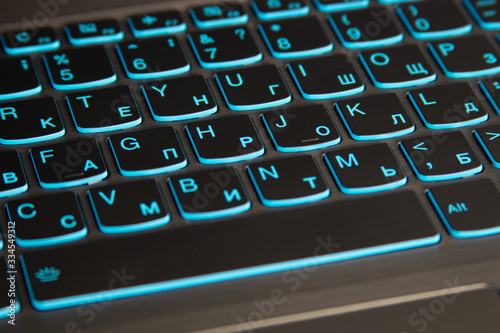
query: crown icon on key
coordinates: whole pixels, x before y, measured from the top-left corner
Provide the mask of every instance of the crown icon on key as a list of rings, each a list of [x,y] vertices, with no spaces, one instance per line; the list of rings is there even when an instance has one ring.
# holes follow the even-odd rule
[[[61,272],[60,270],[53,267],[47,268],[49,267],[44,267],[43,269],[39,269],[38,272],[35,273],[35,277],[41,281],[43,283],[54,281],[57,281]]]

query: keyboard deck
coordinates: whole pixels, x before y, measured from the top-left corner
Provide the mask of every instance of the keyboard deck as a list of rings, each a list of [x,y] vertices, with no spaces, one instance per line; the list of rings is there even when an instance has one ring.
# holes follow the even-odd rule
[[[0,67],[0,186],[1,224],[0,255],[7,262],[0,269],[1,281],[12,276],[17,292],[0,297],[0,315],[6,323],[14,312],[21,321],[23,314],[99,304],[116,299],[161,292],[171,293],[226,281],[300,269],[310,270],[375,255],[383,262],[385,253],[427,253],[427,259],[438,250],[465,252],[468,244],[484,249],[499,241],[500,226],[500,59],[498,3],[479,1],[397,1],[257,0],[235,3],[172,2],[142,10],[105,11],[80,18],[56,18],[47,25],[24,31],[18,26],[2,30]]]

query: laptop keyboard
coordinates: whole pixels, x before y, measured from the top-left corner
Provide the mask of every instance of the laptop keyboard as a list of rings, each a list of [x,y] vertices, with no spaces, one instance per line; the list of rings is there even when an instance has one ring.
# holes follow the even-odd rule
[[[4,292],[0,298],[0,317],[20,309],[20,300],[38,310],[50,310],[106,299],[121,298],[227,280],[438,244],[443,237],[463,238],[482,237],[500,233],[500,194],[498,188],[500,160],[500,48],[495,30],[500,27],[497,2],[473,1],[407,1],[258,0],[240,3],[224,3],[140,13],[85,22],[74,21],[30,31],[3,31],[0,67],[0,201],[3,207],[1,248],[8,267],[0,267],[0,276],[23,274],[30,300],[17,298],[14,310]]]

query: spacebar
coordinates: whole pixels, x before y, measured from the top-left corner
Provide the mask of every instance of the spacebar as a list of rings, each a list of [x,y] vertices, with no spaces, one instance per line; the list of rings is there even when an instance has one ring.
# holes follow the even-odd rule
[[[291,269],[308,265],[316,265],[434,244],[441,238],[413,192],[400,192],[367,199],[358,199],[335,202],[320,206],[311,206],[263,215],[216,222],[208,222],[149,234],[98,241],[26,253],[20,257],[32,304],[36,309],[45,310],[181,288]]]

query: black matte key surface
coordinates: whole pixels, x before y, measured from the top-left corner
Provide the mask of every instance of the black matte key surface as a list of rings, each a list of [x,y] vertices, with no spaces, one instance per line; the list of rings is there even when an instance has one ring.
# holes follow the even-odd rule
[[[250,31],[247,27],[231,27],[195,32],[188,35],[189,41],[201,66],[207,68],[222,68],[243,65],[260,61],[262,58],[262,54],[253,37]]]
[[[177,206],[182,217],[189,220],[198,220],[225,217],[245,212],[250,209],[251,204],[243,184],[237,171],[232,167],[227,166],[216,169],[206,170],[170,177],[169,184],[175,199]]]
[[[257,17],[262,20],[267,20],[298,16],[307,15],[310,10],[309,6],[306,1],[302,0],[254,0],[251,5]]]
[[[414,44],[406,44],[408,45],[397,46],[371,51],[365,51],[360,54],[360,59],[375,86],[379,88],[395,88],[413,86],[430,82],[436,80],[437,76],[424,54],[418,46]]]
[[[248,22],[248,14],[246,13],[242,4],[235,2],[220,2],[218,3],[194,7],[190,12],[191,16],[197,27],[202,28],[208,28],[227,25],[240,24]]]
[[[25,192],[28,188],[28,185],[20,155],[17,151],[2,151],[0,154],[0,198],[6,197]]]
[[[235,162],[253,158],[260,156],[264,154],[264,147],[252,121],[248,115],[235,115],[237,116],[219,118],[192,122],[186,126],[186,130],[195,151],[197,157],[200,162],[206,164],[215,164]]]
[[[40,99],[22,100],[14,102],[0,104],[0,144],[8,145],[21,144],[26,144],[54,139],[65,134],[65,128],[62,121],[57,103],[54,98],[50,97],[38,98]]]
[[[336,103],[336,109],[343,120],[351,137],[357,140],[377,140],[400,136],[411,133],[415,130],[415,126],[405,107],[397,95],[393,93],[381,94],[344,100]]]
[[[28,29],[20,31],[12,31],[4,34],[2,38],[2,43],[7,54],[14,55],[37,52],[52,50],[59,48],[60,42],[56,35],[55,29],[43,26],[33,29]]]
[[[477,174],[483,170],[483,166],[470,144],[462,132],[447,132],[449,133],[438,134],[410,139],[403,140],[400,145],[417,177],[423,181],[438,181],[456,179]]]
[[[314,159],[309,155],[298,156],[249,164],[248,171],[261,201],[264,205],[272,207],[297,205],[307,203],[327,198],[330,194],[330,190]]]
[[[289,58],[309,56],[328,52],[333,50],[333,44],[329,39],[317,18],[313,17],[303,17],[280,21],[260,23],[259,29],[264,40],[269,50],[275,58]]]
[[[169,37],[159,37],[151,39],[135,40],[127,42],[123,42],[117,45],[118,54],[128,77],[135,79],[145,79],[162,77],[180,74],[190,70],[190,65],[178,40],[174,35]]]
[[[484,94],[485,94],[494,110],[500,115],[500,76],[491,76],[484,79],[480,82],[480,86]]]
[[[495,74],[500,72],[500,52],[498,46],[493,43],[487,35],[468,35],[466,36],[430,43],[428,47],[443,71],[448,76],[454,78],[463,78],[472,77]]]
[[[75,186],[97,182],[102,180],[107,177],[108,172],[101,153],[97,140],[94,138],[78,139],[43,146],[38,146],[30,150],[30,155],[33,162],[38,180],[41,187],[46,188],[61,188]]]
[[[397,43],[403,40],[403,34],[395,23],[395,18],[387,8],[380,6],[373,6],[368,9],[364,9],[345,13],[332,14],[329,19],[331,25],[343,45],[348,48],[358,48],[377,47]]]
[[[168,209],[166,207],[162,194],[156,182],[151,179],[139,181],[115,184],[92,188],[88,194],[97,223],[101,231],[105,233],[116,233],[133,232],[161,226],[169,222],[170,216]]]
[[[210,88],[205,78],[200,75],[193,75],[185,77],[143,84],[142,90],[150,110],[154,119],[158,121],[175,121],[191,119],[210,115],[216,112],[218,108]]]
[[[390,147],[386,143],[367,146],[356,147],[326,152],[325,158],[336,181],[341,191],[347,194],[355,194],[372,193],[391,189],[405,185],[407,181],[407,177],[393,153]]]
[[[117,130],[139,125],[142,121],[142,118],[132,92],[128,86],[119,86],[115,87],[70,94],[66,98],[76,128],[79,132],[86,133],[96,133]]]
[[[464,4],[479,25],[484,29],[500,29],[500,3],[496,0],[488,0],[484,1],[472,0],[463,0]]]
[[[59,249],[42,249],[22,255],[25,277],[30,287],[30,298],[35,308],[45,310],[91,302],[99,299],[101,291],[105,290],[107,299],[136,295],[138,289],[130,288],[148,285],[148,289],[141,289],[140,294],[190,286],[196,283],[209,283],[294,268],[298,264],[315,264],[400,250],[438,243],[440,237],[413,192],[402,192],[373,198],[335,202],[312,209],[296,209],[232,220],[227,223],[203,223],[187,228],[178,228],[163,232],[146,234],[132,241],[128,238],[111,239],[101,242],[79,244],[66,248],[64,252]],[[42,281],[34,275],[46,266],[50,277],[55,276],[49,272],[60,272],[56,280],[49,282]],[[118,274],[127,279],[123,288],[109,290],[109,280]],[[318,246],[318,238],[340,246],[334,249],[314,251]],[[194,280],[200,276],[204,276],[204,280]],[[107,272],[100,275],[94,272]]]
[[[113,154],[121,174],[129,177],[149,175],[163,173],[183,168],[187,165],[187,160],[175,130],[171,127],[161,127],[144,130],[112,135],[109,139]]]
[[[56,89],[61,90],[80,89],[98,86],[108,84],[116,81],[117,77],[107,52],[104,46],[91,46],[93,47],[80,48],[48,53],[44,55],[43,59],[52,85]]]
[[[175,33],[181,32],[186,29],[186,25],[179,11],[172,10],[167,11],[151,13],[140,15],[135,15],[130,17],[128,22],[135,37],[147,37],[151,36]]]
[[[16,221],[16,241],[19,246],[27,247],[46,246],[72,241],[84,237],[87,233],[87,228],[83,218],[77,198],[74,193],[68,192],[61,193],[9,201],[6,206],[10,221]]]
[[[369,5],[369,0],[347,0],[349,1],[343,0],[313,0],[318,9],[324,12],[342,11],[366,7]]]
[[[290,62],[288,68],[302,96],[307,99],[324,99],[341,97],[359,93],[365,89],[365,85],[354,66],[346,55],[333,55],[324,57]]]
[[[230,109],[246,111],[271,107],[281,105],[290,102],[292,98],[287,86],[278,69],[275,65],[264,65],[262,66],[230,70],[216,73],[215,78],[223,94],[224,98]]]
[[[449,37],[467,33],[472,30],[472,25],[467,17],[463,14],[462,10],[458,7],[457,2],[449,0],[417,2],[409,4],[401,4],[397,9],[398,14],[408,30],[414,38],[424,39]]]
[[[461,127],[486,121],[488,118],[488,114],[486,110],[482,105],[469,84],[465,82],[423,88],[410,91],[409,97],[426,126],[432,129],[440,129]]]
[[[124,36],[124,34],[118,22],[113,19],[106,19],[102,20],[98,20],[71,24],[67,25],[65,29],[68,38],[73,45],[83,45],[115,41],[121,40]]]
[[[42,91],[42,87],[39,81],[36,69],[32,59],[29,57],[19,57],[15,58],[8,58],[0,59],[0,100],[12,99],[36,94]]]
[[[500,125],[492,125],[494,126],[483,127],[476,130],[475,134],[483,149],[490,159],[491,162],[495,167],[500,169]]]
[[[340,137],[334,123],[325,107],[321,105],[311,105],[307,106],[296,107],[284,110],[270,111],[263,114],[262,118],[276,149],[282,152],[292,152],[305,151],[327,147],[340,143]]]
[[[431,188],[428,193],[431,200],[448,230],[451,235],[458,238],[479,237],[500,233],[500,192],[490,178]]]

